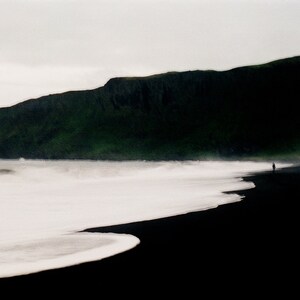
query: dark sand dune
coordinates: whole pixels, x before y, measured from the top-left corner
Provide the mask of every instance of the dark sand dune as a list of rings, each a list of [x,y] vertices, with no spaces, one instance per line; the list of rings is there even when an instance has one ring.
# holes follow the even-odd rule
[[[109,292],[110,297],[129,295],[142,299],[137,291],[138,286],[146,295],[154,297],[184,295],[189,299],[196,293],[200,297],[205,292],[236,295],[242,297],[265,293],[269,294],[284,292],[286,296],[296,290],[294,284],[296,278],[293,272],[298,270],[298,227],[299,219],[296,205],[300,198],[299,184],[300,180],[300,166],[278,170],[275,174],[268,172],[253,175],[244,179],[255,183],[256,189],[238,192],[246,198],[241,202],[224,205],[215,209],[162,219],[108,227],[88,229],[93,232],[105,232],[128,233],[135,235],[141,240],[141,244],[132,250],[98,262],[94,262],[66,268],[0,280],[0,288],[22,288],[29,291],[38,286],[51,293],[62,288],[61,292],[71,295],[80,291],[97,292],[99,296]]]

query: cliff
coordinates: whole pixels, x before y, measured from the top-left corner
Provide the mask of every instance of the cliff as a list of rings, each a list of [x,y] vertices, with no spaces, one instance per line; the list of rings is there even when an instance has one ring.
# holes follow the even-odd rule
[[[243,67],[221,72],[209,71],[174,72],[147,77],[127,78],[116,78],[109,80],[105,86],[92,90],[68,92],[25,101],[14,106],[0,109],[0,158],[91,159],[197,159],[206,157],[259,156],[287,155],[300,153],[300,120],[298,111],[300,96],[300,57],[293,57],[262,65]]]

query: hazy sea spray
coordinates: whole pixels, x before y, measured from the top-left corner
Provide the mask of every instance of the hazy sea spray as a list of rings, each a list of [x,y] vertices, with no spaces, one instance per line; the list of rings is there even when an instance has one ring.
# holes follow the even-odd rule
[[[248,172],[270,169],[269,164],[248,162],[105,162],[79,161],[0,161],[0,169],[10,170],[14,172],[2,172],[0,179],[0,277],[20,274],[58,267],[103,258],[134,247],[139,241],[134,236],[111,234],[108,239],[107,234],[95,234],[83,235],[75,232],[89,227],[104,226],[158,218],[211,208],[221,204],[240,200],[238,195],[226,195],[221,192],[253,187],[251,183],[243,182],[240,178]],[[78,247],[76,241],[83,240],[86,247]],[[67,252],[57,246],[60,242],[68,248]]]

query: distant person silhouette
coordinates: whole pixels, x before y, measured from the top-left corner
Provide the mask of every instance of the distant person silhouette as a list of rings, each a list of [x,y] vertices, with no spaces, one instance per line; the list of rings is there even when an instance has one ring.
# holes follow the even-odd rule
[[[273,162],[272,166],[273,172],[274,173],[275,173],[276,167],[275,163]]]

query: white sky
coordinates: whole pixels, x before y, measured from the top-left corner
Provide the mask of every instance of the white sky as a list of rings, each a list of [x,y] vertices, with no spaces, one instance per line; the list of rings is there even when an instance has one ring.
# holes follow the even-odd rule
[[[139,76],[170,71],[177,71],[201,69],[214,69],[223,70],[238,66],[267,62],[279,58],[300,55],[300,0],[294,0],[74,0],[0,0],[0,106],[7,106],[31,98],[62,91],[95,88],[103,85],[109,78],[119,76]]]

